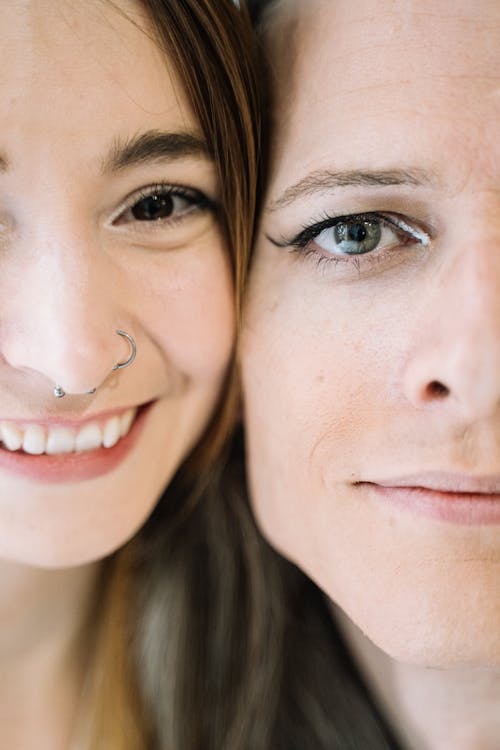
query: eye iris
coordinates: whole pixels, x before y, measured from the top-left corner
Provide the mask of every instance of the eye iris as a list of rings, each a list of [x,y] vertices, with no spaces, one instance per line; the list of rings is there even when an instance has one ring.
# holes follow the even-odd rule
[[[174,208],[174,204],[172,196],[165,194],[154,194],[139,201],[132,209],[132,213],[135,219],[141,221],[153,221],[166,218],[172,215]]]
[[[382,231],[380,223],[369,221],[356,222],[339,222],[335,227],[335,242],[344,254],[361,254],[369,252],[376,248],[381,239]]]

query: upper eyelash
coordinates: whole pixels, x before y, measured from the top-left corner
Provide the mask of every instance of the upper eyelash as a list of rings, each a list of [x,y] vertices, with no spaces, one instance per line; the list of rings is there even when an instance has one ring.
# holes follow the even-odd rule
[[[407,234],[424,245],[428,245],[430,241],[426,233],[421,233],[417,231],[403,219],[399,217],[397,220],[386,214],[375,212],[366,212],[368,213],[348,214],[334,217],[326,215],[323,219],[312,224],[304,226],[303,228],[297,235],[290,239],[283,237],[278,241],[266,234],[267,239],[273,244],[279,247],[293,247],[297,249],[303,249],[326,229],[331,228],[343,222],[353,223],[354,222],[379,221],[394,229]]]
[[[192,201],[194,205],[211,210],[216,208],[216,203],[203,193],[195,188],[188,187],[180,185],[173,185],[170,183],[156,183],[135,191],[126,198],[115,212],[111,218],[111,224],[126,211],[132,208],[137,203],[157,193],[161,193],[171,195],[176,195]]]

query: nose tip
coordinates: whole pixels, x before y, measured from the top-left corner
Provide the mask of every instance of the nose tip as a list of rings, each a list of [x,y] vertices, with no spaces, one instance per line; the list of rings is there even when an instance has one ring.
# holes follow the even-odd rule
[[[26,384],[59,398],[67,394],[89,394],[106,382],[117,364],[122,369],[136,345],[122,327],[129,328],[131,298],[127,274],[111,253],[103,252],[102,236],[72,204],[67,204],[62,196],[66,209],[62,216],[54,196],[20,227],[19,237],[2,266],[1,292],[9,294],[9,304],[3,306],[0,317],[0,350],[4,367],[17,371]]]
[[[115,333],[126,341],[130,349],[129,353],[127,357],[116,362],[112,367],[110,373],[122,370],[132,365],[136,357],[137,351],[135,340],[131,334],[121,329],[116,329]],[[59,399],[66,397],[66,391],[59,383],[54,386],[54,397]],[[97,385],[85,391],[86,395],[93,395],[97,389]]]
[[[61,398],[65,395],[74,394],[89,394],[104,383],[112,372],[116,364],[126,359],[131,345],[121,345],[112,326],[104,328],[89,320],[84,325],[74,326],[64,323],[56,327],[37,325],[17,325],[15,330],[3,331],[2,351],[3,359],[10,368],[27,373],[32,373],[38,380],[42,377],[48,392],[52,392],[55,398]]]
[[[461,418],[469,422],[487,419],[500,412],[500,363],[499,348],[483,347],[480,340],[466,340],[465,334],[461,339],[454,342],[450,340],[441,346],[438,342],[414,354],[405,375],[405,389],[407,398],[417,409],[442,407],[454,412]]]
[[[416,408],[442,408],[462,421],[473,422],[500,417],[500,265],[492,248],[500,248],[497,237],[490,231],[488,222],[473,220],[453,235],[453,241],[445,242],[439,249],[443,258],[439,273],[432,275],[413,312],[414,318],[405,353],[404,374],[405,395]]]

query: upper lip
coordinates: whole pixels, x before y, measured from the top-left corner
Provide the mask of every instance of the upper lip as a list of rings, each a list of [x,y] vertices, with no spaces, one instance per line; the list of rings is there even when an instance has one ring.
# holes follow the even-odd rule
[[[369,482],[387,488],[417,488],[440,492],[472,494],[500,494],[500,474],[479,476],[442,472],[431,472],[386,479],[379,479]]]
[[[30,417],[25,419],[21,418],[15,418],[1,417],[0,422],[8,422],[12,424],[23,425],[36,424],[46,426],[65,426],[69,427],[80,428],[89,423],[104,421],[116,415],[118,416],[131,409],[139,409],[147,404],[143,404],[137,405],[131,405],[113,408],[94,413],[90,415],[86,415],[78,419],[65,418],[43,417],[38,418]]]

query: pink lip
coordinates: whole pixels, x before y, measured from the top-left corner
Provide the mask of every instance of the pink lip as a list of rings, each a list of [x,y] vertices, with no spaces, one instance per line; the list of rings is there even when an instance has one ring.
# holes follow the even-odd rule
[[[441,492],[459,493],[480,494],[500,494],[500,475],[478,476],[457,474],[441,472],[427,472],[427,473],[408,475],[401,477],[385,480],[376,480],[374,483],[384,487],[418,487]]]
[[[29,455],[22,452],[11,452],[0,448],[0,470],[6,470],[12,473],[34,481],[45,483],[68,483],[88,480],[108,473],[118,466],[129,455],[137,441],[144,427],[147,417],[154,402],[150,403],[140,408],[128,434],[113,447],[63,455]],[[97,420],[94,416],[92,421]]]
[[[496,476],[477,477],[442,473],[432,473],[374,482],[358,482],[356,486],[370,489],[380,498],[401,508],[430,518],[460,525],[485,525],[500,524],[500,478]]]

